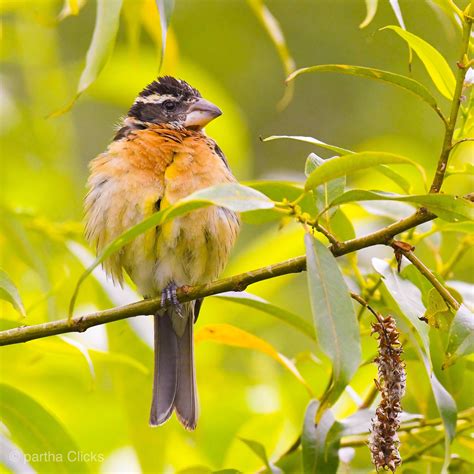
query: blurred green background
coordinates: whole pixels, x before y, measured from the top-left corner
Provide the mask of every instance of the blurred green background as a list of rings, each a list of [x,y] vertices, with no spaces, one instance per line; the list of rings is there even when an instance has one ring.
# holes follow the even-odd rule
[[[196,432],[185,432],[175,419],[156,430],[147,425],[152,379],[149,318],[142,317],[90,329],[84,334],[52,338],[1,348],[1,381],[29,396],[9,392],[3,395],[3,410],[8,410],[8,396],[25,419],[16,427],[1,425],[2,439],[14,441],[26,454],[63,449],[97,456],[82,463],[32,462],[38,472],[123,472],[172,473],[188,468],[190,473],[228,468],[254,473],[263,463],[238,437],[259,440],[273,457],[282,454],[299,436],[309,393],[287,370],[263,353],[203,341],[197,344],[196,357],[201,414]],[[108,146],[115,129],[139,91],[158,76],[160,22],[153,0],[124,0],[117,42],[110,59],[94,84],[83,93],[69,113],[47,118],[73,100],[93,30],[97,3],[88,0],[76,14],[57,21],[64,4],[58,0],[2,0],[0,102],[2,231],[0,235],[1,265],[18,287],[28,315],[21,322],[9,303],[0,303],[3,328],[64,318],[74,285],[92,255],[82,239],[82,209],[88,162]],[[274,179],[303,182],[305,159],[314,146],[291,141],[262,142],[260,138],[275,134],[306,135],[352,150],[385,150],[409,156],[425,166],[429,177],[435,168],[443,136],[442,124],[426,105],[407,92],[362,79],[331,74],[307,75],[297,79],[292,100],[286,108],[277,107],[285,92],[285,72],[273,42],[245,0],[176,0],[162,72],[184,78],[225,111],[206,131],[221,145],[238,180]],[[408,51],[405,43],[391,31],[378,31],[383,26],[398,23],[388,1],[381,1],[373,22],[363,30],[358,26],[367,13],[364,0],[269,0],[264,2],[278,21],[297,67],[329,63],[364,65],[408,74]],[[196,329],[212,323],[230,323],[262,338],[295,362],[318,397],[323,392],[331,372],[315,343],[268,315],[221,298],[207,298]],[[247,223],[225,273],[231,275],[304,254],[303,230],[295,225]],[[423,0],[401,0],[406,28],[436,46],[453,65],[459,49],[459,29]],[[281,277],[251,286],[249,291],[310,320],[305,275]],[[136,300],[132,285],[122,292],[97,271],[81,291],[76,315]],[[409,377],[405,411],[437,417],[426,375],[414,356],[408,362]],[[371,207],[351,206],[349,215],[359,235],[387,224],[398,209],[407,216],[410,206],[392,206],[391,215],[375,204]],[[364,365],[336,407],[338,417],[351,414],[370,389],[377,368]],[[470,406],[471,373],[462,361],[440,377],[457,400],[459,411]],[[459,236],[451,234],[441,241],[435,236],[416,247],[426,264],[434,268],[437,257],[446,259]],[[401,189],[379,174],[349,176],[349,185],[397,192]],[[368,449],[358,448],[347,472],[371,472]],[[371,256],[391,257],[389,249],[375,248],[359,252],[360,269],[369,274]],[[438,459],[407,465],[405,472],[438,472],[443,447],[439,445]],[[473,184],[464,176],[447,179],[444,190],[458,194],[468,192]],[[460,262],[452,279],[469,281],[472,250]],[[367,319],[363,333],[363,357],[370,360],[375,349]],[[470,144],[461,145],[451,163],[459,167],[472,156]],[[414,58],[411,76],[431,86],[430,80],[418,58]],[[417,192],[425,192],[417,171],[399,168]],[[467,458],[473,439],[456,444],[456,453]],[[15,472],[14,461],[5,459],[6,447],[2,445],[4,472]],[[445,111],[450,104],[434,90]],[[297,460],[288,472],[300,472]],[[347,271],[351,262],[346,258],[340,260]]]

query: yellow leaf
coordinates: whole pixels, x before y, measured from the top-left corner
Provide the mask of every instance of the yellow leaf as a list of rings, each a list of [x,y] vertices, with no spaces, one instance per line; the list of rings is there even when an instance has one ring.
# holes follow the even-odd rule
[[[296,367],[293,362],[277,351],[271,344],[256,336],[234,326],[227,324],[216,324],[203,327],[196,332],[194,341],[199,342],[207,340],[230,346],[239,347],[249,349],[253,349],[268,355],[279,363],[290,372],[298,381],[304,385],[310,395],[313,396],[312,389],[303,378]]]

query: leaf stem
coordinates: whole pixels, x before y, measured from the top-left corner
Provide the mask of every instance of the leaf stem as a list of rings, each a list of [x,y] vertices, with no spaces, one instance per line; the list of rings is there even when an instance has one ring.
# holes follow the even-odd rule
[[[436,446],[438,444],[444,441],[446,435],[442,434],[431,442],[425,445],[414,451],[410,454],[404,458],[404,463],[410,462],[415,460],[419,458],[422,454]],[[458,428],[456,432],[456,436],[465,431],[474,427],[474,423],[467,423]]]
[[[454,309],[458,310],[460,306],[456,299],[453,297],[447,289],[437,278],[423,262],[419,259],[415,255],[412,251],[408,250],[404,250],[398,247],[397,246],[396,250],[402,253],[420,272],[433,286],[439,293],[447,304]]]
[[[467,236],[461,241],[459,246],[455,249],[453,253],[449,259],[441,268],[439,272],[440,276],[443,278],[449,277],[450,274],[457,263],[461,261],[462,258],[465,254],[472,246],[473,240],[471,236]]]

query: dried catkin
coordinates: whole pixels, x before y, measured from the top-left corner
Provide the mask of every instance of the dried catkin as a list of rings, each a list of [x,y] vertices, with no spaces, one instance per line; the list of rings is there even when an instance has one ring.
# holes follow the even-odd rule
[[[393,317],[389,316],[385,318],[380,317],[377,323],[372,324],[372,334],[378,334],[378,355],[374,361],[378,367],[378,380],[376,384],[381,394],[381,400],[376,410],[375,416],[372,420],[369,442],[372,461],[376,469],[390,469],[393,473],[401,463],[401,459],[399,451],[399,440],[397,432],[400,424],[401,406],[401,400],[405,392],[405,383],[406,377],[405,366],[401,358],[403,350],[399,338],[399,334]]]

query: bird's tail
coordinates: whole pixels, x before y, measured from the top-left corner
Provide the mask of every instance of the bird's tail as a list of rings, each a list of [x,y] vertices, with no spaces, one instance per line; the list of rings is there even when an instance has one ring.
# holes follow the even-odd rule
[[[197,391],[195,375],[193,347],[194,303],[187,303],[182,305],[182,315],[178,315],[175,309],[169,307],[163,315],[154,315],[154,324],[155,364],[153,387],[153,397],[150,418],[150,426],[162,425],[171,415],[174,408],[178,418],[185,428],[192,430],[196,427],[198,415]]]

